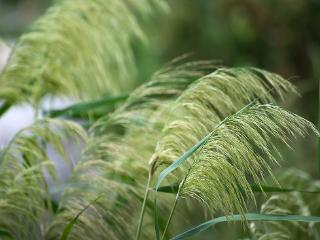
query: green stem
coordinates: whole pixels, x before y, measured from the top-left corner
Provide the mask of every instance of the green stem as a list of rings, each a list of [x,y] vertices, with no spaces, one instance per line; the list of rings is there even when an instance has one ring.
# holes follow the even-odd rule
[[[148,180],[145,191],[144,198],[141,210],[139,221],[138,227],[136,235],[136,240],[138,240],[140,239],[141,231],[143,223],[144,215],[146,207],[147,197],[148,199],[150,185],[152,176],[152,171],[149,171],[148,178]]]
[[[174,204],[172,208],[167,222],[162,236],[161,239],[162,240],[164,239],[166,233],[169,226],[175,210],[179,199],[180,198],[180,194],[181,190],[182,189],[189,174],[191,169],[189,167],[189,169],[186,175],[182,181],[179,186],[178,192],[177,192]]]
[[[169,217],[167,222],[162,236],[161,239],[162,240],[164,239],[165,235],[170,224],[171,220],[173,216],[173,214],[176,208],[178,201],[179,197],[177,194],[177,198],[176,196],[175,201],[170,213]],[[180,187],[179,190],[180,192]]]

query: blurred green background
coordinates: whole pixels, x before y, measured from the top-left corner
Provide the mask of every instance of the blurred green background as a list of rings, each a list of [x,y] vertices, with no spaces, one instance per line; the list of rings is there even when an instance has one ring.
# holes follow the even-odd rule
[[[298,88],[301,94],[301,98],[291,98],[279,103],[317,124],[318,96],[318,84],[320,77],[320,0],[314,0],[220,0],[170,0],[171,11],[167,13],[160,13],[147,22],[144,27],[149,37],[149,42],[145,44],[133,43],[136,56],[140,82],[146,81],[153,72],[166,62],[185,53],[192,53],[192,59],[212,59],[217,60],[228,66],[254,66],[278,73],[291,80]],[[50,0],[0,0],[0,36],[5,39],[13,41],[22,33],[27,30],[30,23],[42,14],[50,3]],[[285,161],[284,166],[296,166],[316,176],[316,142],[313,138],[302,140],[295,145],[296,152],[284,152]]]

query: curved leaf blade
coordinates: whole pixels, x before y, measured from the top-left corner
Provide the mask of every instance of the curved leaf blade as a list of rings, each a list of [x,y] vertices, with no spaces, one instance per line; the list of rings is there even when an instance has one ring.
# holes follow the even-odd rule
[[[115,109],[116,104],[120,103],[124,101],[128,98],[129,94],[120,94],[122,95],[114,96],[110,96],[102,98],[97,100],[91,101],[87,101],[76,103],[68,107],[60,109],[57,109],[51,110],[46,113],[49,117],[54,117],[52,118],[64,116],[65,117],[76,117],[79,115],[83,115],[88,114],[92,112],[98,108],[104,107],[104,110],[107,106],[111,110]]]
[[[312,216],[290,215],[272,215],[253,213],[246,213],[248,214],[240,215],[241,214],[235,215],[218,217],[218,218],[210,220],[190,229],[170,239],[173,240],[177,240],[186,239],[188,238],[196,235],[219,223],[227,222],[232,221],[243,221],[244,218],[249,221],[284,221],[307,222],[316,222],[314,223],[320,222],[320,217],[316,216]]]
[[[101,194],[91,202],[80,211],[65,227],[64,229],[61,237],[60,240],[68,240],[69,235],[71,232],[71,231],[77,222],[78,218],[92,205],[98,201],[104,194]]]

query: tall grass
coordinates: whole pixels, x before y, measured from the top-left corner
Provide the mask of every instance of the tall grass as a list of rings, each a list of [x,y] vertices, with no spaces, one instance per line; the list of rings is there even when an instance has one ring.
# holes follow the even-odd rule
[[[8,146],[0,152],[0,238],[15,239],[184,239],[201,233],[217,223],[229,221],[239,221],[248,228],[248,221],[259,222],[250,225],[250,238],[255,239],[298,237],[302,235],[292,235],[290,229],[296,228],[309,235],[316,236],[314,227],[305,223],[319,223],[318,206],[312,211],[303,211],[316,203],[313,199],[302,194],[319,194],[318,184],[308,179],[301,185],[294,183],[281,188],[290,181],[275,177],[274,168],[279,166],[281,157],[279,145],[291,147],[295,138],[318,132],[312,123],[276,105],[277,101],[286,99],[288,94],[297,95],[296,88],[287,80],[277,74],[253,67],[230,68],[217,65],[214,61],[187,61],[186,56],[174,59],[151,76],[149,81],[132,91],[126,84],[133,75],[134,59],[130,43],[133,36],[145,39],[139,19],[166,7],[165,1],[138,1],[66,0],[55,2],[41,19],[37,20],[27,33],[21,36],[0,79],[0,99],[2,103],[1,113],[18,103],[31,102],[38,109],[44,96],[52,95],[59,96],[64,95],[86,100],[68,108],[56,111],[49,111],[45,118],[18,133]],[[72,166],[72,173],[63,184],[53,189],[49,182],[55,182],[57,171],[50,149]],[[177,235],[185,226],[196,223],[193,218],[195,212],[201,212],[214,218]],[[73,160],[66,141],[76,142],[79,159]],[[300,180],[300,175],[293,174],[287,177],[294,182]],[[259,207],[262,212],[248,212]],[[59,197],[54,199],[53,192],[59,193]],[[166,194],[163,189],[170,189],[171,194]],[[272,192],[277,192],[272,196],[265,195]]]

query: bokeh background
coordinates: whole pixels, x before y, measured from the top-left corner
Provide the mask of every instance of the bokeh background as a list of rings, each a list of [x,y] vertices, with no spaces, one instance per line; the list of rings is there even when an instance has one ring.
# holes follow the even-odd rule
[[[289,79],[297,86],[301,94],[300,98],[290,97],[279,103],[316,124],[318,116],[318,87],[320,76],[320,0],[263,0],[170,0],[171,11],[164,13],[159,13],[147,22],[144,27],[149,38],[149,42],[142,44],[133,42],[139,73],[139,80],[137,85],[147,80],[153,72],[166,62],[185,53],[192,53],[191,59],[212,59],[217,60],[227,66],[254,66],[278,73]],[[30,23],[43,14],[51,0],[0,0],[0,36],[7,44],[7,48],[0,44],[0,69],[8,55],[10,49],[16,40],[23,32],[28,30]],[[313,175],[317,176],[316,159],[317,140],[313,137],[297,141],[294,152],[284,151],[284,167],[294,166],[307,171]],[[32,122],[32,109],[27,107],[18,107],[6,114],[0,121],[0,144],[5,144],[20,127]]]

